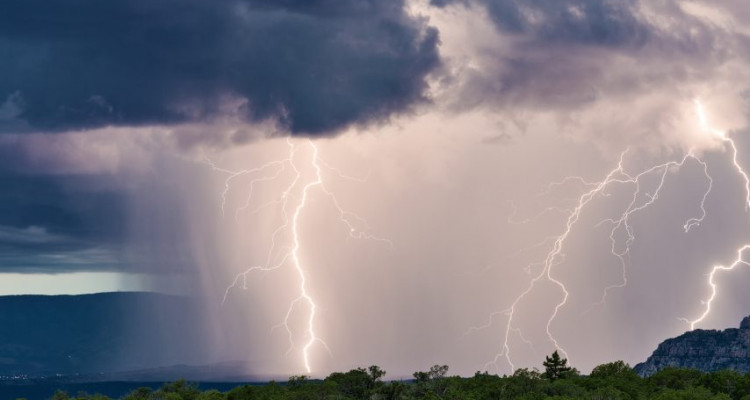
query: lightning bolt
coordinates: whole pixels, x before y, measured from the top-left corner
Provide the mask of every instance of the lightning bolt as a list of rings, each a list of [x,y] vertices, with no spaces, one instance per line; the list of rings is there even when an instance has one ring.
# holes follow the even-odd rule
[[[706,113],[705,108],[700,100],[696,98],[694,102],[701,130],[709,133],[715,136],[731,147],[732,151],[732,161],[737,173],[744,179],[746,197],[745,198],[745,206],[746,210],[750,209],[750,179],[748,174],[738,162],[738,150],[735,143],[728,135],[726,131],[719,130],[711,126],[710,125]]]
[[[704,312],[697,318],[691,321],[687,321],[690,325],[690,329],[694,331],[696,324],[701,322],[710,314],[712,302],[713,302],[717,295],[718,289],[714,280],[717,273],[721,271],[730,271],[741,265],[746,265],[750,266],[749,262],[744,260],[744,253],[750,248],[750,244],[746,244],[737,250],[737,256],[733,263],[728,266],[717,265],[713,267],[709,275],[708,284],[711,289],[711,293],[708,299],[704,301],[705,307]]]
[[[708,167],[705,162],[693,154],[691,149],[680,161],[672,161],[652,167],[634,176],[625,175],[629,178],[621,182],[632,184],[634,188],[630,203],[617,219],[610,218],[603,220],[599,225],[609,222],[612,226],[609,236],[611,247],[610,252],[619,262],[621,274],[621,282],[605,287],[601,299],[593,305],[605,305],[609,291],[627,286],[628,280],[627,274],[628,258],[632,245],[635,240],[634,228],[630,225],[630,216],[648,208],[658,199],[665,184],[668,172],[674,168],[682,168],[688,160],[692,160],[701,165],[708,184],[700,202],[701,215],[697,217],[691,217],[683,225],[683,229],[687,234],[694,226],[698,226],[702,223],[706,216],[705,202],[713,187],[713,179],[708,172]],[[641,184],[643,178],[656,172],[658,178],[658,183],[652,193],[644,193]],[[627,235],[621,250],[617,249],[618,245],[617,234],[621,230]],[[638,200],[642,192],[646,200],[639,205]]]
[[[560,311],[567,303],[570,293],[563,282],[555,277],[554,268],[563,262],[564,246],[587,206],[598,197],[608,197],[608,190],[614,186],[629,185],[632,193],[628,204],[617,217],[604,219],[597,226],[608,224],[612,227],[609,232],[611,254],[617,259],[621,273],[620,282],[603,288],[601,300],[591,306],[604,305],[611,290],[625,287],[628,282],[627,270],[631,246],[635,240],[635,233],[630,221],[632,216],[646,209],[658,200],[671,170],[679,170],[688,162],[694,162],[701,167],[707,182],[706,188],[700,201],[700,214],[685,221],[682,228],[686,233],[702,223],[707,214],[705,203],[713,187],[713,179],[709,173],[707,163],[697,156],[693,149],[688,150],[682,158],[651,166],[636,173],[628,173],[623,164],[629,148],[620,154],[618,163],[601,181],[593,182],[581,177],[567,177],[550,185],[541,195],[549,194],[554,187],[576,182],[584,187],[584,191],[575,201],[575,206],[569,210],[562,231],[556,236],[543,262],[531,264],[525,268],[530,271],[533,265],[542,265],[541,271],[532,278],[527,286],[505,310],[492,313],[485,324],[470,328],[467,333],[491,327],[497,318],[504,315],[505,319],[502,348],[484,368],[493,365],[499,370],[498,364],[502,359],[515,371],[511,353],[511,333],[521,331],[514,324],[519,305],[535,288],[542,280],[551,283],[559,289],[560,297],[552,310],[545,327],[546,338],[568,359],[568,354],[553,334],[552,327]],[[744,181],[746,194],[746,209],[750,209],[750,180],[738,161],[737,148],[733,140],[724,132],[711,127],[702,104],[695,99],[696,113],[701,130],[721,140],[731,148],[733,165]],[[704,303],[706,307],[703,314],[698,318],[689,322],[692,329],[710,313],[712,302],[716,296],[717,288],[714,279],[716,273],[733,269],[740,265],[750,265],[743,257],[745,252],[750,249],[750,243],[738,249],[735,261],[730,266],[714,266],[708,280],[712,295]],[[508,223],[525,224],[551,211],[561,212],[566,210],[560,207],[548,207],[533,217],[521,220],[516,217],[517,210],[514,206]],[[656,185],[649,193],[644,187],[644,178],[656,176]],[[619,233],[623,234],[625,240],[618,240]]]
[[[286,330],[289,342],[288,354],[296,347],[293,331],[290,324],[294,311],[301,306],[307,309],[305,340],[301,347],[302,363],[307,374],[312,372],[310,353],[316,344],[321,345],[331,354],[329,347],[316,332],[316,316],[319,308],[311,293],[308,269],[302,258],[301,251],[303,241],[300,234],[300,219],[309,202],[310,197],[316,188],[330,199],[350,237],[357,239],[368,239],[383,242],[393,246],[389,240],[369,234],[370,227],[364,219],[355,214],[343,209],[335,195],[325,187],[323,176],[324,167],[341,178],[363,182],[367,179],[359,179],[347,176],[320,158],[318,147],[310,140],[306,140],[303,145],[296,145],[288,138],[289,154],[286,158],[270,162],[256,168],[234,171],[218,167],[208,159],[207,162],[214,170],[228,175],[224,183],[224,189],[221,195],[221,210],[225,213],[228,195],[233,186],[233,181],[242,176],[252,177],[248,187],[248,193],[244,204],[235,211],[235,220],[239,221],[239,214],[248,210],[251,206],[256,185],[260,182],[278,180],[284,171],[293,171],[293,178],[277,200],[262,205],[255,209],[253,213],[274,205],[280,208],[282,219],[281,224],[271,233],[271,245],[263,265],[252,266],[237,274],[232,282],[225,290],[222,302],[224,304],[233,288],[240,286],[247,290],[248,275],[257,272],[269,272],[290,265],[295,272],[298,279],[298,296],[292,300],[281,323],[273,328],[282,327]],[[303,147],[308,147],[311,151],[309,167],[313,173],[311,178],[305,179],[296,157]],[[278,245],[283,233],[289,233],[291,245],[283,246]],[[277,255],[279,249],[283,249],[281,256]],[[357,225],[363,225],[365,229],[358,229]]]
[[[705,109],[700,99],[695,99],[694,102],[701,130],[713,135],[721,140],[731,148],[732,152],[732,162],[735,169],[739,175],[743,178],[745,186],[745,209],[747,212],[750,208],[750,180],[747,173],[738,162],[738,150],[734,141],[728,136],[727,132],[715,128],[710,125]],[[708,276],[708,285],[711,289],[710,295],[708,299],[703,301],[705,307],[703,313],[698,317],[692,320],[682,319],[688,322],[692,330],[710,314],[712,304],[717,295],[718,289],[715,280],[716,274],[721,271],[730,271],[741,265],[750,265],[744,258],[744,253],[750,248],[750,244],[745,244],[737,250],[737,256],[733,263],[727,266],[717,265],[712,268]]]

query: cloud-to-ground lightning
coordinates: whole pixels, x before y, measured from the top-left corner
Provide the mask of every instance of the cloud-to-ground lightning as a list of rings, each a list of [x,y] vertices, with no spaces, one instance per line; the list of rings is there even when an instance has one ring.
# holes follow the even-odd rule
[[[705,109],[700,99],[695,99],[695,105],[700,125],[702,131],[712,134],[720,139],[731,147],[733,165],[738,174],[743,178],[745,185],[745,209],[747,212],[750,208],[750,180],[747,173],[738,162],[738,150],[734,141],[728,136],[728,132],[717,129],[710,125]],[[737,250],[737,257],[732,264],[727,266],[717,265],[712,268],[708,278],[708,284],[711,289],[711,293],[708,299],[704,301],[705,308],[702,314],[698,317],[692,320],[688,320],[691,330],[694,330],[697,324],[701,322],[710,314],[712,304],[717,295],[718,288],[715,282],[715,275],[721,271],[730,271],[741,265],[750,265],[744,258],[744,253],[750,248],[750,244],[746,244]]]
[[[505,316],[505,321],[501,350],[484,367],[494,366],[498,369],[500,360],[504,360],[511,369],[516,370],[511,354],[511,333],[516,332],[520,335],[520,329],[514,325],[520,303],[531,294],[541,281],[547,281],[558,288],[560,298],[555,304],[546,323],[545,332],[550,343],[566,357],[567,353],[552,332],[552,327],[560,311],[567,303],[570,293],[563,281],[554,274],[555,267],[563,262],[565,244],[582,215],[592,201],[600,197],[606,197],[610,189],[627,185],[630,189],[629,201],[623,210],[615,218],[606,218],[597,225],[609,224],[610,251],[618,262],[621,273],[620,281],[603,289],[601,300],[592,306],[605,304],[609,291],[627,286],[628,280],[627,270],[631,248],[636,238],[630,219],[634,215],[648,208],[659,198],[670,171],[681,168],[688,162],[694,162],[700,166],[706,179],[706,188],[699,203],[700,214],[686,220],[682,227],[686,233],[703,223],[707,213],[705,204],[714,184],[707,165],[692,148],[680,158],[648,167],[637,173],[630,173],[623,165],[630,149],[626,149],[620,156],[617,165],[609,171],[603,180],[596,182],[579,177],[567,177],[559,182],[551,184],[543,194],[549,194],[553,187],[576,181],[586,189],[575,201],[575,206],[569,209],[562,232],[553,237],[553,242],[543,261],[525,267],[530,271],[533,265],[541,265],[541,270],[532,278],[526,287],[505,310],[492,313],[486,323],[481,326],[471,328],[467,333],[492,326],[498,317]],[[700,100],[695,100],[695,112],[700,129],[731,147],[733,165],[745,182],[746,208],[750,207],[750,179],[739,163],[736,144],[726,133],[710,126],[705,110]],[[745,252],[750,249],[750,243],[738,249],[735,261],[730,266],[715,266],[709,276],[708,283],[711,288],[711,296],[704,303],[706,308],[701,316],[689,322],[692,329],[710,313],[712,302],[717,294],[717,287],[714,281],[715,274],[720,271],[731,270],[742,264],[750,265],[743,257]],[[517,211],[514,206],[509,223],[527,223],[550,211],[565,212],[565,207],[548,207],[533,217],[522,220],[515,219]],[[656,177],[656,183],[649,192],[644,187],[646,177]]]
[[[737,250],[737,257],[732,264],[727,266],[719,265],[713,267],[709,275],[708,284],[711,289],[711,293],[708,299],[704,301],[705,307],[704,312],[697,318],[689,322],[691,330],[694,330],[696,325],[701,322],[710,314],[712,302],[713,302],[717,295],[718,289],[714,279],[716,274],[721,271],[730,271],[741,265],[746,265],[750,266],[750,262],[744,260],[744,253],[750,249],[750,244],[746,244]]]
[[[318,147],[309,139],[301,145],[294,144],[291,140],[286,140],[290,150],[286,158],[270,162],[259,167],[245,170],[234,171],[218,167],[213,162],[209,163],[215,170],[230,175],[225,181],[224,190],[221,195],[223,213],[226,207],[227,196],[232,187],[232,181],[241,176],[251,176],[245,203],[235,211],[235,219],[252,204],[255,187],[258,182],[277,180],[286,169],[294,172],[291,181],[276,200],[259,206],[254,212],[273,205],[278,205],[282,218],[281,222],[271,234],[271,245],[264,264],[250,267],[236,275],[231,284],[226,288],[222,302],[226,301],[232,289],[240,285],[246,289],[250,273],[274,271],[290,264],[298,278],[298,297],[292,300],[282,321],[277,327],[285,327],[289,340],[288,354],[296,347],[290,321],[297,306],[307,307],[307,317],[305,323],[305,342],[301,347],[302,363],[307,374],[312,372],[310,353],[315,344],[323,346],[330,354],[330,350],[325,342],[316,332],[316,317],[318,306],[311,293],[308,269],[301,254],[303,242],[300,232],[300,219],[314,190],[318,190],[330,199],[348,233],[352,238],[376,240],[391,244],[389,240],[368,233],[369,227],[364,219],[343,209],[335,195],[325,187],[323,168],[327,169],[341,178],[359,180],[345,175],[320,158]],[[312,177],[306,178],[302,167],[298,165],[297,154],[304,148],[310,148],[310,164],[306,167],[312,171]],[[291,244],[284,246],[278,244],[285,233],[289,235]],[[285,249],[280,256],[276,254],[279,249]],[[356,228],[363,224],[364,229]]]

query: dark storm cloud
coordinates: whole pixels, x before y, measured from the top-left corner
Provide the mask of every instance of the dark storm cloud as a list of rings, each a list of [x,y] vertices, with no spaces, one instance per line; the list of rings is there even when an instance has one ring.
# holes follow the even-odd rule
[[[125,201],[117,191],[96,189],[102,185],[93,182],[91,177],[71,176],[61,177],[18,174],[7,171],[0,173],[0,187],[8,188],[0,192],[0,271],[29,272],[33,271],[54,272],[65,272],[73,270],[105,270],[117,267],[117,243],[122,241],[125,228]]]
[[[437,32],[420,20],[406,15],[402,1],[358,0],[354,1],[168,0],[102,1],[94,0],[10,0],[0,4],[0,120],[0,131],[57,131],[113,125],[130,126],[204,121],[227,116],[247,121],[278,120],[294,134],[327,134],[354,124],[381,121],[396,113],[408,111],[412,105],[425,101],[425,76],[439,65]]]

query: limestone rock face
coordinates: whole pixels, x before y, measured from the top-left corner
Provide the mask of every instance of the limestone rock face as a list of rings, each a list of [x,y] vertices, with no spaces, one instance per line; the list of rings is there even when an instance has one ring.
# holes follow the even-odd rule
[[[660,344],[650,357],[643,363],[637,364],[634,368],[636,372],[642,376],[648,376],[666,367],[673,367],[694,368],[705,372],[730,369],[745,373],[750,371],[750,316],[743,318],[739,329],[732,328],[721,331],[715,330],[696,330],[688,332],[676,338],[668,339]]]

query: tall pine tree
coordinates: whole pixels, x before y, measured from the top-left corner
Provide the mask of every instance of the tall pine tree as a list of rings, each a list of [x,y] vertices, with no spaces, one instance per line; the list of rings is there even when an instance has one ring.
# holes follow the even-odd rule
[[[543,365],[545,367],[545,371],[544,376],[551,381],[553,381],[562,377],[568,372],[573,369],[567,365],[567,359],[560,357],[557,350],[550,356],[546,356]]]

